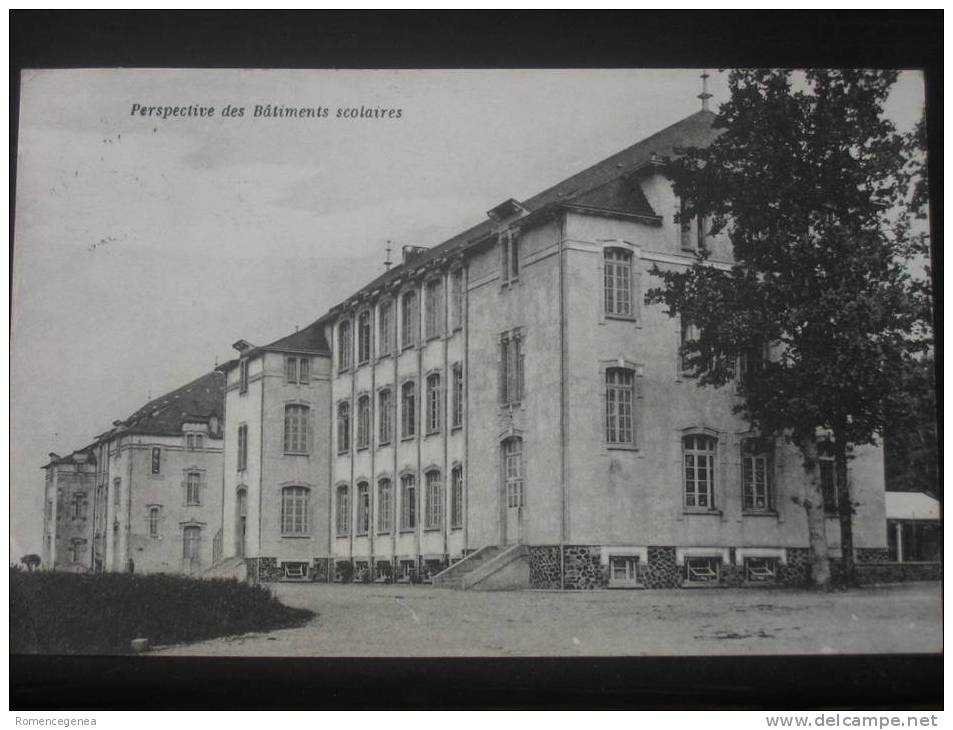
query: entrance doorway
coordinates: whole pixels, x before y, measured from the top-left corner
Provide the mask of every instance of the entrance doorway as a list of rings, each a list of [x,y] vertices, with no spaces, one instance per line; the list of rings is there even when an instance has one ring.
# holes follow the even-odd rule
[[[503,442],[501,449],[503,482],[502,497],[503,506],[502,513],[502,542],[506,545],[522,543],[522,524],[525,505],[524,494],[522,448],[522,439],[518,437],[511,437]]]
[[[193,525],[183,527],[183,571],[189,574],[197,573],[201,568],[201,527]]]

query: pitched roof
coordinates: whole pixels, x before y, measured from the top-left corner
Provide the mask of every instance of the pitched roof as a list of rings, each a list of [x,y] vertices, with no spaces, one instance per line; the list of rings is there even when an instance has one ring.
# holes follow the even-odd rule
[[[50,461],[41,468],[45,469],[52,466],[67,464],[75,464],[81,462],[77,458],[78,454],[86,456],[82,461],[84,463],[96,465],[95,447],[94,443],[72,452],[65,456],[60,456],[54,453],[49,453]]]
[[[306,327],[263,346],[252,347],[242,352],[242,357],[253,357],[261,352],[270,351],[293,353],[330,354],[330,349],[325,336],[322,320],[317,320]],[[218,366],[216,370],[224,372],[236,367],[240,363],[240,358],[235,358]],[[241,339],[239,343],[248,344]]]
[[[886,518],[894,519],[940,520],[940,504],[938,500],[924,492],[894,492],[888,491],[885,498]]]
[[[221,421],[224,410],[224,376],[222,372],[215,370],[205,374],[181,387],[151,401],[110,430],[100,436],[100,440],[109,439],[122,435],[134,434],[175,436],[182,433],[183,424],[189,422],[208,422],[213,415]]]
[[[633,199],[623,200],[627,186],[624,179],[655,162],[678,156],[683,148],[708,146],[719,132],[712,127],[717,115],[709,110],[701,110],[626,148],[520,203],[527,212],[534,213],[551,206],[576,205],[588,208],[608,210],[650,218],[658,217],[640,191]],[[345,301],[334,307],[318,321],[325,321],[345,302],[375,290],[442,257],[454,255],[479,242],[493,231],[496,224],[488,218],[438,245],[423,251],[405,264],[397,264],[373,280]]]

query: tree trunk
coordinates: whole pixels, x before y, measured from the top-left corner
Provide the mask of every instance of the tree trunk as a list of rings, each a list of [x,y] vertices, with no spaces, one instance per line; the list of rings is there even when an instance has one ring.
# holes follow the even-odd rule
[[[852,530],[853,504],[848,477],[845,425],[837,424],[833,430],[835,465],[835,481],[837,488],[837,500],[841,550],[842,554],[843,579],[844,583],[849,586],[855,584],[853,536]]]
[[[803,504],[806,514],[809,537],[811,573],[811,580],[814,588],[829,589],[831,584],[831,576],[826,529],[826,522],[822,490],[818,470],[817,447],[813,432],[807,436],[798,440],[798,445],[802,453],[805,482],[805,490]]]

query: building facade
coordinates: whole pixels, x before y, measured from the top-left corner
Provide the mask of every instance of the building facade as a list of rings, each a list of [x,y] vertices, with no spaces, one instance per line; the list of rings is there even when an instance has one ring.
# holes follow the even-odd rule
[[[224,489],[222,518],[223,557],[245,561],[248,577],[254,580],[301,579],[323,579],[327,578],[329,491],[328,487],[330,358],[322,326],[315,324],[261,348],[241,340],[234,345],[240,356],[219,368],[225,379]]]
[[[430,576],[473,551],[489,546],[521,545],[533,587],[664,586],[742,581],[800,582],[806,577],[808,555],[803,476],[797,451],[783,442],[767,443],[731,410],[742,396],[740,386],[702,389],[682,366],[679,350],[691,329],[643,300],[643,292],[654,285],[651,268],[688,267],[703,247],[714,266],[730,266],[730,242],[707,233],[703,222],[676,223],[680,208],[664,164],[679,148],[711,140],[713,113],[702,111],[526,201],[506,200],[488,213],[487,221],[430,250],[405,249],[404,261],[322,317],[332,349],[331,409],[333,418],[331,548],[338,579],[411,579]],[[883,559],[885,550],[882,452],[878,447],[855,448],[850,466],[857,557]],[[840,540],[832,497],[827,536],[835,553]],[[827,492],[833,496],[833,469],[822,466]]]
[[[91,505],[95,489],[97,465],[95,449],[90,446],[63,457],[50,452],[50,461],[44,468],[45,475],[42,549],[41,564],[44,568],[81,572],[89,571],[93,565],[92,551],[93,535]]]
[[[92,571],[199,574],[216,562],[215,545],[221,518],[222,486],[223,376],[213,371],[176,390],[155,399],[99,436],[94,447],[96,456],[95,491],[91,506],[92,534],[91,567]]]

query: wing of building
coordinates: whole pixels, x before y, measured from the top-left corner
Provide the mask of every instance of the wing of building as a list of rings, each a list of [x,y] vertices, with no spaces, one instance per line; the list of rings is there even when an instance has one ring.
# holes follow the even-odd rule
[[[667,162],[683,148],[710,143],[715,115],[704,109],[526,200],[506,198],[465,231],[439,245],[404,247],[402,260],[302,330],[264,346],[236,341],[237,358],[219,368],[226,382],[220,562],[245,566],[257,580],[419,581],[475,588],[711,585],[744,581],[794,583],[807,579],[808,539],[804,510],[794,502],[804,494],[800,459],[785,443],[765,444],[732,409],[741,397],[736,387],[700,388],[680,362],[679,349],[686,332],[679,321],[642,302],[652,267],[687,267],[704,248],[713,267],[731,265],[731,243],[695,222],[676,223],[680,205],[667,174]],[[854,539],[860,560],[886,559],[883,458],[878,447],[857,447],[851,462],[851,488],[857,507]],[[138,551],[116,537],[113,567]],[[840,543],[833,498],[827,536],[833,549]],[[827,493],[835,489],[830,461],[821,468]]]

